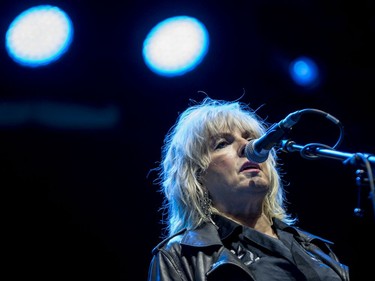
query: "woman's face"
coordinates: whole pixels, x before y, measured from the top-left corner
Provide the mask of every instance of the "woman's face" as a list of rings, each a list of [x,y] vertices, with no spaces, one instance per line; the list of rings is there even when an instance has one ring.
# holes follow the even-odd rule
[[[237,129],[231,132],[224,132],[217,136],[214,136],[210,142],[210,151],[211,161],[207,169],[202,176],[202,181],[204,185],[208,190],[214,206],[220,211],[226,213],[232,213],[243,212],[245,207],[249,212],[248,208],[256,208],[252,211],[259,211],[262,205],[263,200],[269,189],[269,179],[265,163],[260,164],[249,161],[244,154],[244,149],[249,140],[255,138],[248,133],[244,133]]]

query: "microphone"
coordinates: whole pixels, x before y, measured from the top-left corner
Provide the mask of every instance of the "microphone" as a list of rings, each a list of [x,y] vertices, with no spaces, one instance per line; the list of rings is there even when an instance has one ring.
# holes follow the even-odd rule
[[[292,126],[298,122],[302,114],[302,110],[291,113],[278,123],[273,124],[266,132],[264,135],[257,139],[250,140],[245,149],[245,155],[249,160],[257,163],[261,163],[267,160],[270,150],[275,146],[280,143],[285,134],[290,131]]]

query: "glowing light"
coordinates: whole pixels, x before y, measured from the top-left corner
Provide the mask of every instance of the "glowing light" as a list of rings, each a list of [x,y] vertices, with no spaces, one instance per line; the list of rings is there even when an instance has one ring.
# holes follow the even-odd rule
[[[319,71],[317,66],[314,61],[306,57],[300,57],[291,62],[289,70],[291,76],[295,83],[296,83],[301,86],[313,86],[317,84],[319,79]]]
[[[47,5],[41,5],[29,9],[23,12],[18,16],[14,20],[10,25],[6,35],[6,48],[9,55],[13,60],[21,65],[31,67],[37,67],[49,64],[62,56],[67,50],[72,42],[73,32],[73,27],[70,19],[63,11],[56,7]]]
[[[203,59],[207,52],[209,43],[209,38],[208,33],[204,25],[196,19],[188,16],[177,16],[165,20],[156,25],[149,33],[146,38],[143,45],[143,55],[146,65],[154,72],[160,75],[169,77],[182,75],[189,71],[193,70]]]

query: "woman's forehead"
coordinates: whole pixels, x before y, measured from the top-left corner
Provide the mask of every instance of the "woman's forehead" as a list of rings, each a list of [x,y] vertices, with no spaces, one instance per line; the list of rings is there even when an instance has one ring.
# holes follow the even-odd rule
[[[215,138],[229,136],[237,134],[242,136],[244,137],[248,137],[259,134],[256,130],[255,132],[253,127],[247,124],[224,124],[221,126],[216,126],[215,128],[211,128],[211,130],[209,130],[209,134],[211,138]]]
[[[256,126],[256,124],[253,119],[246,117],[248,118],[241,118],[227,117],[229,118],[224,118],[217,120],[213,122],[208,121],[208,127],[212,129],[214,131],[231,131],[235,130],[248,131],[254,130]]]

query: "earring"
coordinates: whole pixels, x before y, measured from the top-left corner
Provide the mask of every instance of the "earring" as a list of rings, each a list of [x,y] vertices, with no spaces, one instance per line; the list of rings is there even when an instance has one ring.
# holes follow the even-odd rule
[[[201,201],[201,206],[204,214],[206,218],[210,219],[211,221],[212,210],[211,212],[211,207],[212,201],[209,196],[208,192],[205,190],[203,194],[203,197]]]

